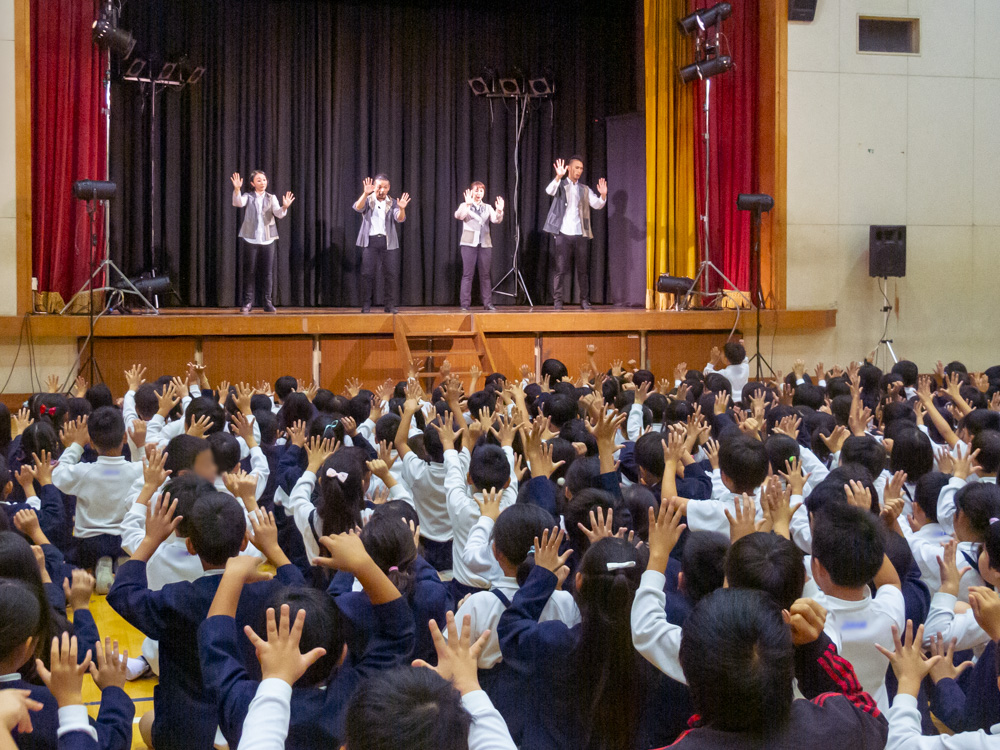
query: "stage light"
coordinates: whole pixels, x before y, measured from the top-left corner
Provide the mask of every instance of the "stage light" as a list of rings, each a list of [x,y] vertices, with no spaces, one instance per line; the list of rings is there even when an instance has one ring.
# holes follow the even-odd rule
[[[541,97],[553,95],[555,91],[555,85],[546,77],[529,79],[528,85],[533,96]]]
[[[189,86],[190,85],[197,83],[203,76],[207,69],[203,66],[197,66],[188,78],[186,82]]]
[[[499,86],[504,96],[520,96],[522,92],[520,82],[517,78],[501,78],[499,81]]]
[[[661,274],[657,282],[657,292],[678,295],[686,295],[691,289],[694,283],[693,279],[685,277],[674,277],[668,274]]]
[[[678,26],[683,34],[688,36],[703,32],[709,27],[720,22],[729,16],[733,10],[729,2],[721,2],[710,8],[698,10],[678,20]]]
[[[700,12],[696,11],[678,20],[678,25],[682,33],[689,36],[706,29],[701,17]]]
[[[170,81],[177,67],[176,63],[168,62],[163,65],[159,75],[154,79],[158,82],[163,82]]]
[[[488,84],[482,76],[468,79],[468,83],[472,91],[475,96],[484,96],[490,93]]]
[[[107,49],[125,59],[130,56],[137,42],[130,32],[117,28],[106,18],[100,18],[92,24],[92,37],[95,44],[103,49]]]
[[[115,282],[114,286],[120,290],[128,290],[130,284],[143,295],[148,298],[152,296],[169,294],[172,290],[172,286],[170,277],[165,275],[159,276],[155,276],[150,273],[144,273],[139,276],[128,279]]]
[[[770,196],[766,194],[739,194],[737,200],[737,209],[743,211],[753,211],[768,212],[774,207],[774,199]]]
[[[135,58],[123,76],[129,78],[136,78],[140,76],[145,68],[147,63],[146,60],[139,58]]]
[[[109,200],[115,196],[117,188],[116,183],[107,181],[81,180],[73,183],[72,189],[75,198],[82,200],[88,201]]]
[[[725,72],[732,68],[732,59],[728,56],[722,56],[690,64],[679,69],[679,73],[682,83],[688,83],[695,80],[704,80]]]

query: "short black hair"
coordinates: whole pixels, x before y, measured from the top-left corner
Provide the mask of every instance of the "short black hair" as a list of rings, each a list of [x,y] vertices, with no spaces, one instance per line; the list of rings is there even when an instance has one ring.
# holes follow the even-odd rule
[[[952,475],[939,472],[929,472],[921,477],[916,484],[913,500],[914,504],[920,507],[930,522],[938,522],[937,508],[940,494],[950,481]]]
[[[723,345],[723,353],[729,363],[733,365],[737,365],[743,363],[746,358],[746,351],[744,345],[736,341],[730,341]]]
[[[199,496],[215,490],[214,485],[210,482],[192,473],[170,477],[163,487],[163,494],[169,493],[171,502],[177,501],[175,515],[182,517],[176,531],[178,537],[189,537],[191,533],[192,521],[192,510]]]
[[[637,438],[634,444],[634,457],[636,465],[658,478],[662,477],[665,467],[665,462],[662,441],[667,438],[663,432],[651,431]]]
[[[803,383],[796,387],[793,394],[793,406],[797,407],[802,406],[817,410],[823,407],[825,404],[826,393],[824,388],[820,386],[807,383]]]
[[[970,451],[980,451],[976,460],[986,474],[994,474],[1000,471],[1000,432],[992,430],[981,430],[973,439]]]
[[[475,419],[478,419],[483,411],[491,413],[495,410],[497,403],[497,393],[490,391],[483,390],[472,393],[467,400],[467,407],[471,416]]]
[[[449,681],[427,668],[400,667],[396,669],[374,673],[360,684],[348,703],[344,720],[344,745],[352,750],[384,750],[388,748],[405,748],[409,750],[468,750],[468,736],[472,718],[463,705],[460,694]]]
[[[871,436],[852,436],[846,439],[841,450],[841,463],[856,463],[865,467],[874,479],[879,477],[885,468],[888,458],[887,452],[882,444]]]
[[[771,533],[756,532],[740,538],[732,544],[727,553],[725,563],[725,574],[729,587],[753,589],[768,593],[782,609],[787,609],[802,596],[806,575],[803,563],[803,553],[793,542],[779,535]]]
[[[648,542],[648,532],[649,528],[648,517],[649,509],[657,510],[659,506],[659,499],[648,486],[637,484],[632,484],[621,488],[624,507],[628,509],[631,516],[636,537],[642,539],[643,543]]]
[[[511,468],[505,452],[500,446],[485,444],[474,449],[471,458],[469,472],[473,484],[477,490],[484,491],[495,489],[502,490],[511,478]]]
[[[166,449],[167,456],[164,465],[165,470],[170,471],[175,478],[183,471],[192,469],[199,455],[206,451],[211,451],[212,447],[207,439],[185,434],[181,434],[171,439],[168,443]]]
[[[200,493],[192,508],[191,515],[190,540],[195,551],[205,563],[215,566],[224,565],[227,560],[238,555],[241,549],[246,533],[246,517],[238,501],[231,495],[213,490]]]
[[[136,411],[139,417],[146,421],[150,420],[157,412],[159,407],[159,403],[155,386],[150,383],[143,383],[136,391],[134,397]]]
[[[361,393],[349,400],[348,405],[347,415],[353,418],[358,426],[369,418],[371,411],[371,398]]]
[[[853,401],[853,397],[849,394],[835,396],[831,399],[830,410],[839,425],[849,426],[850,413]]]
[[[554,384],[560,380],[568,376],[568,370],[565,364],[558,360],[553,358],[549,358],[542,363],[540,376],[540,382],[544,382],[545,376],[549,376],[549,380],[550,384]]]
[[[769,463],[767,451],[759,440],[731,429],[725,433],[720,441],[719,456],[719,468],[735,484],[734,491],[738,493],[752,492],[758,488],[767,477]]]
[[[875,577],[882,565],[885,553],[884,546],[875,518],[870,512],[845,504],[834,503],[825,505],[814,513],[812,528],[812,555],[825,568],[833,582],[839,586],[855,588],[865,585]]]
[[[581,557],[590,546],[590,542],[586,535],[580,530],[578,524],[582,524],[586,527],[590,528],[590,512],[602,508],[605,512],[610,509],[614,509],[614,520],[616,528],[626,525],[619,516],[619,508],[615,498],[608,492],[598,489],[588,488],[575,493],[563,509],[564,525],[567,533],[568,545]]]
[[[88,416],[93,412],[93,408],[89,401],[83,398],[74,398],[68,398],[68,406],[67,419],[74,420],[84,416]]]
[[[389,177],[384,173],[377,173],[373,179],[373,183],[381,180],[383,181],[390,182]]]
[[[786,462],[793,458],[800,459],[800,447],[797,441],[784,434],[776,433],[769,436],[764,443],[765,448],[771,470],[775,473],[786,471]]]
[[[566,490],[574,495],[586,489],[599,489],[601,485],[600,476],[600,458],[596,456],[578,457],[570,462],[564,473]],[[553,453],[553,461],[556,458]]]
[[[298,386],[297,379],[292,376],[287,375],[279,377],[275,382],[274,387],[274,394],[282,401],[291,393],[295,391]]]
[[[126,434],[124,419],[120,410],[112,406],[104,406],[95,410],[88,419],[87,425],[91,444],[99,451],[111,451],[121,448]]]
[[[219,473],[230,473],[240,464],[241,454],[241,447],[236,437],[226,432],[222,431],[210,435],[206,438],[211,446],[213,456]]]
[[[87,389],[84,397],[91,405],[94,410],[104,407],[109,407],[114,406],[114,399],[110,389],[105,383],[96,383]]]
[[[185,427],[189,427],[193,423],[204,417],[209,419],[210,423],[204,434],[207,436],[224,430],[227,422],[226,410],[214,399],[204,396],[192,399],[185,410],[184,421]]]
[[[436,427],[442,424],[442,420],[438,418],[427,424],[423,431],[423,446],[428,460],[433,463],[443,463],[444,459],[444,450],[439,433]]]
[[[566,161],[567,165],[572,162],[575,161],[579,161],[582,165],[584,162],[582,156],[575,154],[574,154]]]
[[[252,412],[256,413],[256,412],[265,410],[270,411],[271,407],[271,399],[267,395],[258,393],[253,395],[251,398],[251,402],[250,407]]]
[[[695,531],[688,534],[681,555],[681,571],[684,575],[684,590],[689,599],[696,602],[724,584],[725,573],[725,561],[730,539],[722,533],[707,531]]]
[[[543,530],[555,527],[556,522],[551,513],[536,505],[529,503],[517,503],[502,511],[495,522],[491,535],[492,540],[497,550],[512,565],[521,566],[532,552],[535,538],[541,538]]]
[[[890,455],[890,471],[894,473],[898,471],[903,471],[907,474],[909,482],[915,482],[923,475],[933,470],[934,466],[934,453],[930,438],[916,427],[912,427],[895,433],[893,449]]]
[[[375,428],[374,435],[376,443],[388,442],[389,446],[393,446],[398,428],[402,420],[400,416],[390,413],[380,417],[375,424]]]
[[[726,393],[732,396],[733,391],[731,381],[725,376],[717,372],[711,372],[706,375],[704,385],[705,392],[710,392],[713,394]]]
[[[990,519],[1000,517],[1000,487],[993,483],[987,482],[973,482],[967,484],[956,493],[955,498],[956,512],[962,513],[974,534],[981,539],[985,534],[990,524]]]
[[[561,428],[564,424],[578,417],[578,402],[570,396],[558,393],[551,393],[542,401],[542,414],[551,419],[552,426],[557,429]]]
[[[269,409],[254,410],[253,414],[260,432],[260,444],[263,446],[273,445],[276,441],[277,437],[277,418],[275,414]]]
[[[904,387],[916,387],[919,373],[918,366],[914,362],[907,360],[900,360],[893,365],[891,373],[900,375],[903,381]]]
[[[959,423],[959,427],[963,427],[973,436],[977,435],[980,431],[989,430],[1000,431],[1000,413],[985,409],[976,409],[963,416]]]
[[[760,736],[775,732],[786,723],[791,710],[795,660],[790,628],[784,623],[780,606],[768,595],[759,591],[729,588],[717,590],[705,597],[696,605],[683,626],[679,660],[688,684],[694,709],[700,715],[703,725],[720,731]]]
[[[324,648],[327,653],[308,668],[295,684],[304,687],[312,687],[324,684],[336,667],[343,651],[345,636],[342,618],[333,600],[327,593],[305,585],[279,587],[268,597],[267,606],[261,609],[255,626],[258,633],[266,632],[266,608],[274,608],[276,623],[280,617],[281,606],[288,604],[290,622],[294,622],[300,609],[306,611],[299,647],[302,653],[307,653],[316,648]]]

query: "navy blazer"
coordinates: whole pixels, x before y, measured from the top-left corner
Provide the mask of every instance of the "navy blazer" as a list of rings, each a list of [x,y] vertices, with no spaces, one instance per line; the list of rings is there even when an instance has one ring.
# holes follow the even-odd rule
[[[160,641],[160,682],[154,689],[155,716],[152,728],[154,746],[159,750],[192,750],[212,747],[218,722],[215,696],[203,683],[197,643],[197,629],[206,617],[221,579],[219,574],[206,575],[194,581],[172,583],[155,592],[147,589],[146,562],[131,560],[121,566],[107,597],[108,604],[128,622],[152,639]],[[239,625],[250,624],[257,628],[268,599],[276,589],[284,585],[305,585],[301,573],[292,564],[278,568],[275,579],[244,585],[237,614]],[[256,663],[252,646],[246,640],[241,658],[244,663]]]
[[[135,709],[132,701],[122,689],[108,686],[102,693],[101,703],[97,719],[91,719],[91,724],[96,728],[98,735],[97,744],[84,732],[69,733],[61,739],[56,739],[59,726],[58,713],[58,704],[48,688],[19,680],[2,683],[2,687],[26,690],[31,692],[30,698],[43,704],[43,709],[31,713],[33,732],[19,736],[15,727],[12,734],[20,750],[62,750],[82,748],[106,750],[131,750]]]
[[[997,643],[992,641],[986,647],[974,666],[963,675],[964,690],[956,681],[949,678],[941,679],[934,687],[930,709],[953,732],[974,732],[982,728],[988,732],[993,725],[1000,722],[1000,693],[997,686],[996,653]]]
[[[292,692],[290,725],[285,747],[289,749],[329,750],[343,744],[343,724],[347,706],[358,684],[373,673],[408,664],[414,636],[414,623],[405,599],[400,599],[372,608],[373,630],[368,638],[366,651],[340,666],[332,675],[326,687],[296,687]],[[198,631],[198,641],[206,686],[216,697],[218,704],[218,722],[231,748],[237,748],[249,706],[260,682],[248,674],[242,663],[235,656],[242,641],[248,642],[237,629],[237,622],[229,616],[214,616],[204,621]]]

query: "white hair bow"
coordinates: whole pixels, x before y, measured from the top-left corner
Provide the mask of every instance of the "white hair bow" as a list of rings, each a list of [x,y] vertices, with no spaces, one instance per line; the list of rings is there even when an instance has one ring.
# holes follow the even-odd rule
[[[328,468],[326,471],[327,478],[334,478],[341,482],[341,483],[345,483],[349,478],[349,474],[345,472],[335,472],[332,468]]]
[[[610,571],[635,567],[636,563],[635,561],[628,561],[619,563],[611,562],[607,562],[607,570]]]

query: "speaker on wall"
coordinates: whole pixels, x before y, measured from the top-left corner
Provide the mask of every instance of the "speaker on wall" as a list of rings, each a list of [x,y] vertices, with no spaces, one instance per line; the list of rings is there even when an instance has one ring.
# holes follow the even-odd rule
[[[813,22],[815,16],[817,0],[789,0],[788,17],[789,21]]]
[[[871,225],[869,240],[869,276],[873,278],[898,277],[904,277],[906,273],[906,226]]]

